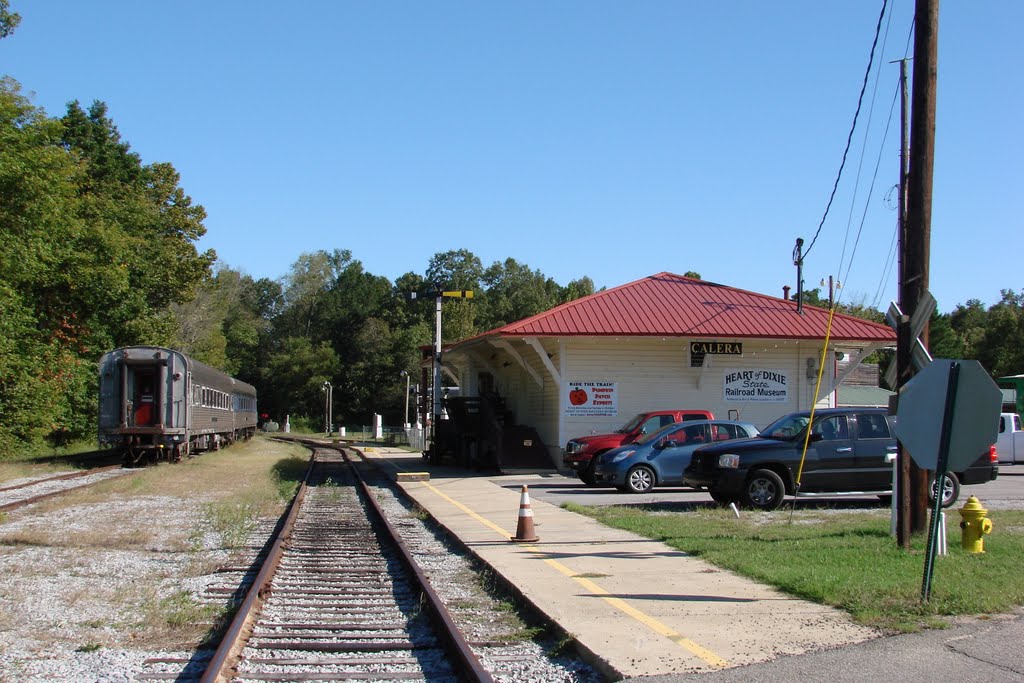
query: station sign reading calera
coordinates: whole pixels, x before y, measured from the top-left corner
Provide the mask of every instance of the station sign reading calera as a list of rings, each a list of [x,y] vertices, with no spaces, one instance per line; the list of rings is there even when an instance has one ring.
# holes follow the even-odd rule
[[[743,355],[742,342],[729,342],[708,340],[706,341],[691,341],[689,346],[691,367],[702,367],[705,356],[709,354],[714,355]]]

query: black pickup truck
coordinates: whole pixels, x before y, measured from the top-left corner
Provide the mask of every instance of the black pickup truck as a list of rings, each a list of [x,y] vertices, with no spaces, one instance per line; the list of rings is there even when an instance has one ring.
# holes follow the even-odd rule
[[[811,415],[808,411],[793,413],[782,417],[764,429],[758,437],[730,441],[703,447],[695,451],[683,476],[684,484],[696,488],[707,489],[715,501],[724,504],[735,501],[745,506],[766,510],[778,509],[787,494],[792,495],[796,492],[796,480],[800,480],[799,493],[861,493],[891,495],[893,468],[886,455],[896,452],[897,445],[894,433],[895,418],[881,408],[835,408],[815,410],[810,439],[805,438]],[[961,484],[978,484],[995,479],[998,475],[997,457],[993,448],[964,471],[947,473],[943,487],[943,506],[948,507],[957,501]],[[801,468],[801,456],[806,439],[809,445]]]

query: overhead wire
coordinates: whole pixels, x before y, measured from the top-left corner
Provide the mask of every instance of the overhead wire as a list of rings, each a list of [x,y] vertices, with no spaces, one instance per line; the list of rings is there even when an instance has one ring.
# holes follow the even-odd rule
[[[886,143],[891,126],[893,115],[900,91],[899,85],[897,87],[890,106],[889,117],[881,141],[874,171],[864,204],[862,213],[845,275],[842,276],[844,281],[849,281],[849,277],[866,220],[868,211],[880,168]]]
[[[881,303],[883,293],[888,284],[889,279],[892,274],[898,242],[899,233],[902,217],[898,215],[892,233],[888,254],[882,271],[879,277],[879,284],[871,304],[871,308],[878,309]],[[908,61],[914,32],[915,21],[912,21],[908,34],[902,61]],[[902,192],[902,178],[898,184],[898,191]],[[901,148],[900,152],[901,156],[903,152]]]
[[[868,65],[866,69],[853,120],[848,136],[841,162],[833,188],[823,216],[809,246],[802,254],[805,258],[813,248],[820,233],[836,195],[856,127],[873,64],[875,52],[881,32],[882,22],[886,14],[888,0],[883,0],[882,7],[876,26],[875,34],[870,52]]]
[[[868,118],[865,126],[856,175],[854,177],[854,184],[839,263],[835,272],[841,281],[849,281],[849,274],[854,260],[873,192],[892,119],[896,99],[895,95],[890,107],[889,114],[879,147],[878,155],[867,198],[865,200],[861,219],[848,262],[845,261],[846,253],[850,240],[850,232],[857,200],[869,138],[872,128],[875,106],[882,70],[880,65],[876,70],[870,105],[868,109]],[[882,37],[881,53],[884,53],[892,19],[891,11],[886,21],[885,31]],[[846,262],[846,274],[842,272]],[[841,291],[836,301],[842,297]]]

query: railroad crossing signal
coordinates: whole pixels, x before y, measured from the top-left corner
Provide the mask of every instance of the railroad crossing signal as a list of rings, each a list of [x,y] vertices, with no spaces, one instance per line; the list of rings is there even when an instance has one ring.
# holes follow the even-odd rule
[[[434,299],[443,297],[448,298],[473,298],[474,293],[473,290],[451,290],[447,291],[437,290],[432,290],[420,293],[414,292],[410,292],[406,295],[409,300],[414,300],[420,298],[432,298]]]
[[[920,335],[936,307],[936,301],[929,291],[925,291],[914,313],[910,319],[910,336],[914,341],[911,353],[911,361],[916,371],[920,373],[932,360],[931,355],[920,339]],[[900,324],[905,316],[895,301],[891,302],[885,316],[887,323],[898,332]],[[893,389],[897,388],[897,364],[892,362],[886,372],[884,378],[888,386]]]

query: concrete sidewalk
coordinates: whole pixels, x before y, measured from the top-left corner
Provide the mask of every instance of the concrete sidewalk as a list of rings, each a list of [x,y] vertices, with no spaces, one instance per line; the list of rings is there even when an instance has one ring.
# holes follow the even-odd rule
[[[590,519],[537,500],[531,500],[538,543],[511,543],[518,521],[520,487],[508,480],[523,481],[523,476],[482,476],[448,467],[429,466],[418,454],[369,446],[363,452],[395,472],[430,472],[430,480],[398,482],[419,504],[507,581],[519,587],[526,599],[575,638],[598,668],[611,678],[704,672],[769,661],[783,655],[799,654],[858,643],[879,637],[881,632],[854,624],[844,612],[793,598],[723,570],[664,545],[624,531],[608,528]]]

